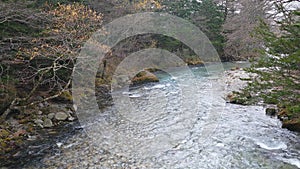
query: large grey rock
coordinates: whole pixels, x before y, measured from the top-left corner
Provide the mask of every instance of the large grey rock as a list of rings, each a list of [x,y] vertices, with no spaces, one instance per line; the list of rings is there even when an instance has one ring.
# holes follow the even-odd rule
[[[55,119],[59,121],[63,121],[67,119],[68,117],[68,115],[64,112],[59,112],[55,114]]]

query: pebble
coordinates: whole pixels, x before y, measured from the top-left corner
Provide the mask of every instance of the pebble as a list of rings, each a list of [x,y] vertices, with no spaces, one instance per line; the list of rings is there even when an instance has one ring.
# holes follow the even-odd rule
[[[46,100],[44,103],[44,107],[48,107],[50,105]]]
[[[46,116],[50,119],[53,119],[55,117],[55,113],[50,113]]]
[[[44,107],[44,104],[43,103],[39,103],[39,107],[42,108]]]
[[[73,104],[72,109],[73,112],[76,112],[77,110],[78,109],[76,104]]]
[[[55,119],[59,121],[63,121],[67,119],[68,117],[69,116],[65,113],[63,112],[59,112],[55,114]]]
[[[58,147],[59,148],[64,144],[60,142],[56,143],[56,144]]]
[[[52,127],[53,127],[53,124],[51,120],[47,118],[46,118],[43,123],[43,126],[47,128]]]
[[[70,121],[74,121],[75,119],[75,118],[71,116],[67,119]]]
[[[37,101],[43,101],[43,97],[39,96],[38,96],[34,99]]]
[[[42,124],[44,122],[40,119],[37,119],[33,121],[35,122],[33,123],[38,124]]]
[[[26,140],[31,141],[35,141],[37,138],[37,136],[32,136],[28,135],[28,139]]]

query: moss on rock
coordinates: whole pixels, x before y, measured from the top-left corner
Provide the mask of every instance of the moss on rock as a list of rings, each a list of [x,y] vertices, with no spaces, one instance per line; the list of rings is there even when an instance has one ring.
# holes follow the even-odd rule
[[[183,60],[189,65],[202,65],[205,63],[202,61],[197,57],[190,57]]]
[[[72,93],[71,95],[70,91],[64,91],[60,94],[62,95],[59,95],[56,99],[60,101],[72,101],[73,100]]]
[[[152,73],[148,71],[145,70],[140,72],[133,78],[131,79],[133,80],[131,80],[133,84],[141,84],[151,82],[159,82],[159,80],[156,75],[155,75]]]

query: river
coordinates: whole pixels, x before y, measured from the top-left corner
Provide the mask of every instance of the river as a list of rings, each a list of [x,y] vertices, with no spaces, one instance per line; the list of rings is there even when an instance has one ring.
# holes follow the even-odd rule
[[[191,70],[196,77],[192,80],[179,69],[175,70],[176,77],[163,72],[155,72],[161,82],[132,87],[127,91],[114,91],[115,97],[122,96],[129,98],[131,105],[123,105],[121,100],[115,106],[107,107],[93,117],[91,122],[82,124],[83,129],[66,139],[58,139],[55,145],[56,151],[45,155],[40,159],[28,164],[23,168],[141,168],[204,169],[231,169],[235,168],[242,169],[293,169],[300,168],[300,135],[282,128],[279,120],[265,115],[265,108],[261,106],[245,106],[226,103],[224,97],[233,86],[229,87],[224,73],[211,76],[204,67],[192,67]],[[224,68],[228,69],[234,66],[242,66],[246,64],[230,63],[224,63]],[[130,111],[117,111],[125,106],[130,107]]]

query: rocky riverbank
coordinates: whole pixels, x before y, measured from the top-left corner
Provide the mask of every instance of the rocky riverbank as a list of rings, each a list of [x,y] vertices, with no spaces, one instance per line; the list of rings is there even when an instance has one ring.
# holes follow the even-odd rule
[[[242,69],[236,68],[238,69],[233,69],[225,72],[226,81],[228,90],[233,92],[231,92],[226,96],[227,102],[236,104],[249,105],[261,105],[265,107],[266,107],[266,114],[273,117],[276,117],[282,121],[282,127],[288,129],[292,131],[300,132],[300,118],[298,117],[292,117],[286,109],[276,105],[272,104],[266,104],[259,98],[255,98],[256,94],[255,96],[251,91],[241,93],[241,88],[242,90],[246,86],[248,82],[251,82],[251,79],[255,78],[256,76],[255,74],[251,74],[246,72]]]
[[[60,104],[53,102],[42,102],[35,106],[25,109],[16,110],[12,110],[6,120],[1,120],[5,122],[0,124],[0,165],[7,165],[25,160],[22,158],[30,159],[31,156],[35,156],[38,154],[42,154],[43,149],[49,149],[45,147],[44,148],[43,144],[49,144],[46,142],[51,142],[51,140],[66,134],[63,131],[70,130],[64,127],[73,123],[77,120],[74,108],[71,103]]]

